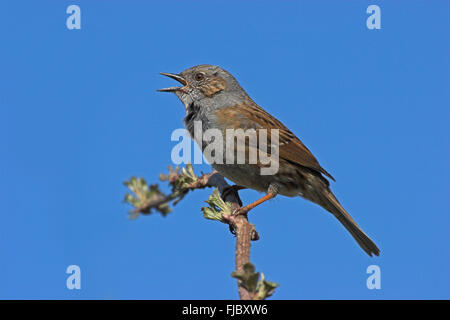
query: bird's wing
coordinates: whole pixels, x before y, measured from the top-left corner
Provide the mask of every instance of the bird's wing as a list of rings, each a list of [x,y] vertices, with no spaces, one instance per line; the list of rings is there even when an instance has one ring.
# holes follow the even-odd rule
[[[277,119],[253,102],[247,102],[247,103],[236,105],[230,107],[218,109],[216,112],[217,121],[218,121],[227,128],[239,129],[268,129],[267,135],[270,137],[270,129],[279,129],[279,157],[290,162],[316,171],[325,175],[334,181],[336,180],[326,170],[322,168],[317,160],[308,148],[284,125]]]

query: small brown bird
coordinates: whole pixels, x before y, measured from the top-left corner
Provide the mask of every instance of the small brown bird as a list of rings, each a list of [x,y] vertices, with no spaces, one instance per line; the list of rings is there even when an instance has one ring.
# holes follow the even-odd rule
[[[236,184],[236,188],[248,188],[267,193],[264,197],[242,208],[241,212],[245,213],[262,203],[274,197],[279,194],[291,197],[300,196],[321,206],[334,215],[350,233],[365,252],[370,255],[374,254],[378,256],[380,251],[373,241],[367,236],[341,205],[329,188],[329,181],[323,176],[334,179],[319,163],[307,147],[286,127],[278,120],[256,104],[247,94],[231,74],[218,66],[206,65],[200,65],[188,69],[179,74],[161,73],[180,82],[182,86],[157,90],[163,92],[174,92],[183,103],[186,111],[184,122],[189,133],[194,139],[194,121],[201,121],[203,133],[209,129],[217,129],[225,135],[227,129],[253,129],[257,131],[264,129],[271,138],[271,129],[278,129],[279,139],[278,171],[274,174],[268,175],[261,175],[261,168],[265,166],[259,161],[255,163],[227,163],[225,159],[227,151],[236,154],[243,151],[235,148],[230,151],[223,146],[223,163],[210,163],[218,172]],[[245,159],[252,150],[260,148],[259,144],[255,146],[245,139]],[[206,145],[205,141],[196,141],[204,152]]]

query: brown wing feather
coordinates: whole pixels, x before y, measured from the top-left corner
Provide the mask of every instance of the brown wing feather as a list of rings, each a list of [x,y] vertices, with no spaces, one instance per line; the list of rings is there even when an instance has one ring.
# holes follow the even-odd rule
[[[242,104],[220,109],[216,111],[217,120],[224,124],[228,128],[232,128],[236,129],[240,128],[245,130],[250,128],[257,129],[266,128],[264,129],[279,129],[280,157],[288,161],[313,170],[325,175],[334,181],[335,180],[326,170],[322,168],[317,160],[308,148],[282,123],[256,104],[252,102]],[[268,134],[270,136],[270,130]]]

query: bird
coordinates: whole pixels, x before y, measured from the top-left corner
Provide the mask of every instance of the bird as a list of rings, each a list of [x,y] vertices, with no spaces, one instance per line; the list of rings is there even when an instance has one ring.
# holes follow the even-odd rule
[[[268,130],[270,138],[274,129],[278,131],[278,157],[277,161],[278,169],[276,173],[267,175],[261,174],[261,170],[264,166],[259,160],[255,163],[247,163],[249,151],[263,148],[250,143],[249,139],[245,139],[245,163],[231,163],[223,162],[211,163],[212,167],[224,177],[234,182],[236,190],[246,188],[266,193],[263,197],[241,208],[240,213],[246,213],[262,203],[279,195],[291,197],[301,197],[322,207],[333,215],[344,226],[359,245],[369,256],[381,254],[379,248],[361,228],[343,207],[331,190],[329,179],[335,181],[334,177],[321,166],[316,158],[300,139],[281,122],[253,101],[231,73],[218,66],[204,64],[189,68],[180,73],[171,73],[161,72],[160,74],[178,81],[181,85],[156,90],[160,92],[170,92],[175,94],[183,104],[185,108],[184,124],[191,137],[195,138],[195,122],[199,120],[203,132],[209,129],[215,129],[224,134],[229,129],[257,130]],[[221,150],[225,154],[230,152],[236,155],[244,150],[237,150],[236,145],[233,150]],[[194,139],[204,152],[206,145],[206,141],[199,141]]]

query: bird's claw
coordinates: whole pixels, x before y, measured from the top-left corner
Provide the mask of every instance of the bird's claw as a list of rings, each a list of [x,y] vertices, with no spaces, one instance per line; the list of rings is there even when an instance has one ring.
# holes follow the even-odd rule
[[[246,207],[241,207],[236,209],[232,212],[232,214],[230,215],[235,216],[242,215],[246,215],[248,213],[248,209],[247,211]]]

